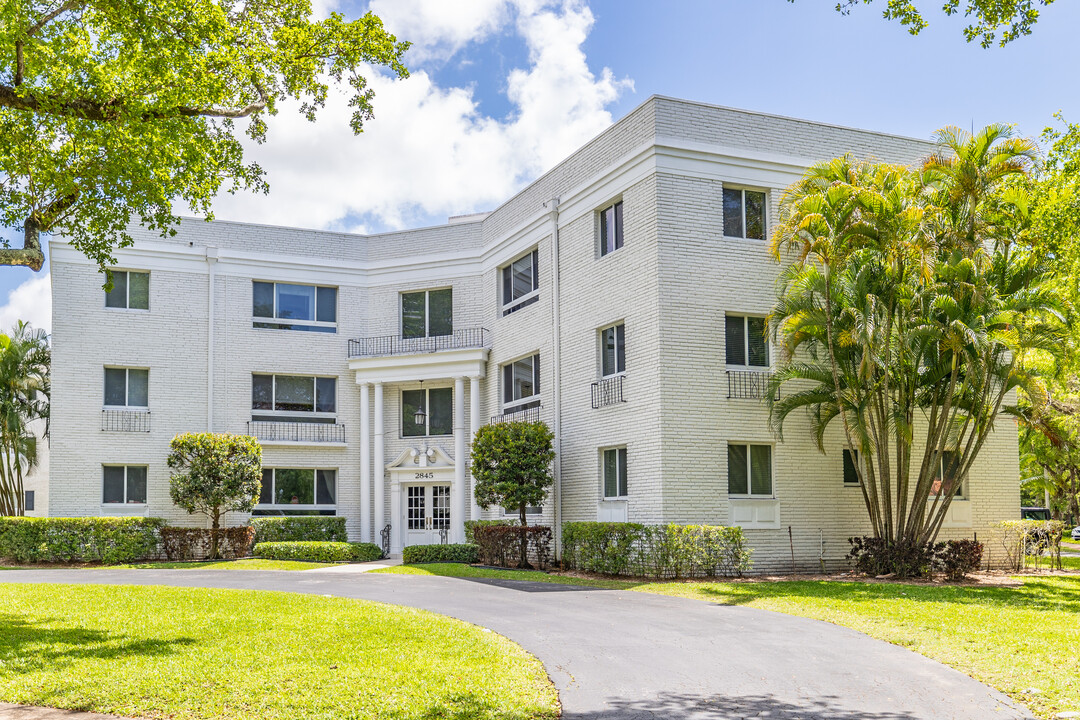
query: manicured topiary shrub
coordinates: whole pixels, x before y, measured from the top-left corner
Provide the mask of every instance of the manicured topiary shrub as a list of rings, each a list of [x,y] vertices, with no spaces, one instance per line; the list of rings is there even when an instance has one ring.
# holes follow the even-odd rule
[[[474,533],[476,528],[494,526],[508,526],[518,524],[515,520],[504,519],[502,520],[470,520],[464,522],[465,530],[465,541],[470,544],[475,542],[475,538]]]
[[[311,541],[347,542],[346,518],[337,516],[289,516],[285,517],[252,517],[248,524],[255,530],[255,543],[272,542]]]
[[[0,517],[0,557],[10,558],[22,563],[55,562],[101,562],[107,564],[116,564],[152,558],[158,555],[159,533],[166,521],[156,518],[132,517],[89,517],[85,518],[21,517]]]
[[[306,541],[284,542],[261,542],[255,545],[254,552],[255,557],[278,560],[291,560],[328,563],[339,562],[367,562],[380,559],[383,555],[381,548],[371,543]]]
[[[751,550],[747,548],[741,528],[724,526],[666,525],[646,525],[631,523],[580,522],[563,524],[563,563],[568,568],[604,574],[662,578],[739,576],[751,568]]]
[[[434,544],[432,545],[417,545],[404,547],[403,560],[404,564],[429,563],[478,563],[478,547],[474,544]]]
[[[493,525],[475,527],[473,535],[478,549],[479,561],[487,565],[506,567],[518,567],[520,560],[520,547],[524,541],[528,559],[540,569],[546,569],[551,561],[552,528],[545,526]]]
[[[250,554],[254,541],[254,531],[248,525],[239,527],[220,528],[216,531],[203,528],[184,528],[168,527],[160,529],[162,548],[167,559],[171,561],[179,561],[202,560],[210,557],[213,544],[212,534],[217,532],[219,557],[230,559],[244,558]]]

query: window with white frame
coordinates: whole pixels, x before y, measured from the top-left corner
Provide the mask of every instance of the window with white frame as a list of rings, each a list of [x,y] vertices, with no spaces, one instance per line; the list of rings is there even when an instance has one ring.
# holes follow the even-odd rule
[[[453,435],[453,387],[444,388],[427,388],[408,390],[403,390],[401,394],[402,420],[402,437],[444,436]],[[424,411],[424,424],[415,423],[416,413],[421,407]]]
[[[860,485],[859,473],[858,472],[859,454],[857,450],[843,448],[843,482],[844,486],[849,486],[856,487]]]
[[[956,499],[967,499],[965,483],[959,480],[959,454],[954,451],[943,451],[940,455],[930,493],[931,497],[942,495],[951,488]]]
[[[600,330],[601,363],[601,376],[605,378],[625,372],[625,327],[623,322]]]
[[[504,506],[502,509],[503,511],[503,515],[507,517],[520,517],[520,509],[516,507],[508,507]],[[542,514],[543,510],[542,506],[526,506],[526,515],[538,515]]]
[[[772,450],[770,445],[739,444],[733,443],[728,445],[728,492],[730,496],[743,497],[758,497],[769,498],[773,497]]]
[[[148,408],[148,369],[113,367],[104,367],[104,406],[118,408],[125,407]]]
[[[453,301],[452,288],[445,289],[421,291],[401,294],[401,326],[403,339],[453,335]]]
[[[624,498],[628,495],[627,474],[627,451],[626,447],[603,449],[602,454],[603,482],[604,499],[617,499]]]
[[[290,375],[252,374],[252,421],[282,421],[332,423],[336,421],[336,378],[329,377]]]
[[[600,225],[600,255],[604,256],[623,247],[623,201],[618,201],[600,211],[599,215]]]
[[[723,206],[724,236],[729,237],[763,240],[765,236],[766,223],[765,212],[766,196],[765,192],[725,187],[723,191]]]
[[[147,500],[147,466],[117,465],[104,465],[103,470],[103,504],[145,504]]]
[[[503,316],[513,312],[537,301],[539,297],[538,251],[535,249],[514,261],[509,265],[501,269],[501,284]]]
[[[336,307],[337,303],[337,288],[333,287],[284,283],[253,281],[253,327],[333,333],[337,333]]]
[[[540,357],[538,353],[515,361],[502,366],[502,381],[503,409],[504,413],[508,413],[540,406]]]
[[[106,308],[118,309],[149,310],[149,272],[127,271],[112,270],[113,289],[105,294],[105,304]]]
[[[336,504],[336,470],[330,469],[298,468],[263,468],[262,479],[258,506],[262,508],[275,507],[287,509],[332,509]]]
[[[725,319],[726,363],[730,366],[757,368],[766,368],[770,366],[769,347],[766,336],[766,319],[762,317],[734,315],[727,315]]]

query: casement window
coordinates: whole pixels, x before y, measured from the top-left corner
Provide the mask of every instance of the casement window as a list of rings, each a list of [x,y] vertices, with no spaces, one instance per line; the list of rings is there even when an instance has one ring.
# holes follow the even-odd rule
[[[335,422],[336,408],[336,378],[311,376],[252,374],[252,421],[265,421],[286,420],[302,422]]]
[[[453,435],[453,387],[444,388],[427,388],[402,391],[401,397],[402,417],[402,437],[442,436]],[[416,424],[415,415],[422,406],[425,413],[425,422],[421,425]]]
[[[859,455],[858,451],[845,448],[843,451],[843,485],[857,487],[860,483],[858,471]]]
[[[144,408],[148,407],[148,369],[104,367],[104,406],[109,407],[129,407]]]
[[[766,196],[764,192],[731,188],[723,188],[723,207],[724,235],[728,237],[764,240],[765,236],[766,221],[765,212]]]
[[[540,357],[538,353],[529,357],[520,359],[502,366],[502,386],[503,408],[504,414],[540,406]]]
[[[769,368],[769,346],[765,335],[766,329],[766,319],[762,317],[731,315],[727,315],[725,321],[726,353],[726,363],[730,366],[761,368]]]
[[[603,256],[623,247],[623,202],[619,201],[600,211],[600,255]]]
[[[623,498],[628,495],[627,476],[627,449],[624,447],[605,449],[602,453],[603,479],[603,490],[605,499],[614,499]]]
[[[29,490],[24,492],[24,511],[35,511],[35,491]]]
[[[295,468],[263,468],[259,501],[260,506],[280,506],[286,508],[304,507],[313,508],[332,506],[336,505],[336,470],[330,469]]]
[[[954,497],[958,499],[966,499],[965,484],[957,480],[959,457],[955,451],[943,451],[940,456],[933,483],[931,487],[930,496],[932,497],[940,495],[950,487],[954,488]]]
[[[401,323],[403,339],[444,336],[453,334],[453,307],[452,288],[406,293],[401,293]]]
[[[625,327],[623,323],[615,325],[600,330],[601,364],[601,376],[607,378],[625,372]]]
[[[149,272],[125,271],[112,270],[113,286],[112,291],[105,293],[105,304],[106,308],[120,309],[149,310]]]
[[[539,299],[539,292],[538,251],[534,250],[501,269],[501,287],[503,312],[503,316],[534,303]]]
[[[728,444],[728,492],[731,496],[754,497],[773,497],[772,457],[772,447],[768,445]]]
[[[147,466],[104,465],[103,470],[103,504],[145,504],[147,500]]]
[[[336,333],[337,288],[309,285],[253,281],[253,328],[263,328]]]

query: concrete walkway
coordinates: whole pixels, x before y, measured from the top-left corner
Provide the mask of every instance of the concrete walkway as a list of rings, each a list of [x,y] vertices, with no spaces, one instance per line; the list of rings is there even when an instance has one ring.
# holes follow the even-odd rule
[[[907,650],[834,625],[756,609],[627,591],[610,591],[547,583],[374,574],[341,574],[313,571],[298,572],[100,569],[8,571],[0,572],[0,582],[140,584],[289,591],[368,599],[422,608],[488,627],[518,642],[543,662],[560,693],[565,718],[580,720],[730,720],[761,717],[789,720],[971,720],[1032,718],[1030,714],[1001,694],[960,673]]]

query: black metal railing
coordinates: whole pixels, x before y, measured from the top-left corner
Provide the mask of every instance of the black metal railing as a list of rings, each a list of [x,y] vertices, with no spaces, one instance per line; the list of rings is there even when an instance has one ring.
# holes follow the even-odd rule
[[[248,421],[248,435],[256,437],[259,441],[276,442],[333,443],[344,443],[346,439],[345,424],[272,421]]]
[[[591,390],[592,408],[595,409],[619,403],[626,402],[624,395],[624,376],[620,375],[613,376],[604,378],[597,382],[592,383]]]
[[[101,431],[118,432],[150,432],[150,410],[102,410]]]
[[[404,338],[398,335],[353,339],[348,341],[348,354],[350,358],[360,357],[402,355],[410,354],[431,353],[447,350],[474,348],[491,348],[490,332],[484,328],[463,328],[446,335],[411,338]]]
[[[489,424],[497,424],[509,422],[528,422],[535,423],[541,421],[541,416],[542,406],[539,406],[531,408],[509,412],[499,415],[490,416]]]
[[[769,391],[769,383],[773,373],[766,371],[756,371],[728,370],[727,374],[729,399],[765,399]],[[779,399],[779,388],[775,392],[774,399]]]

